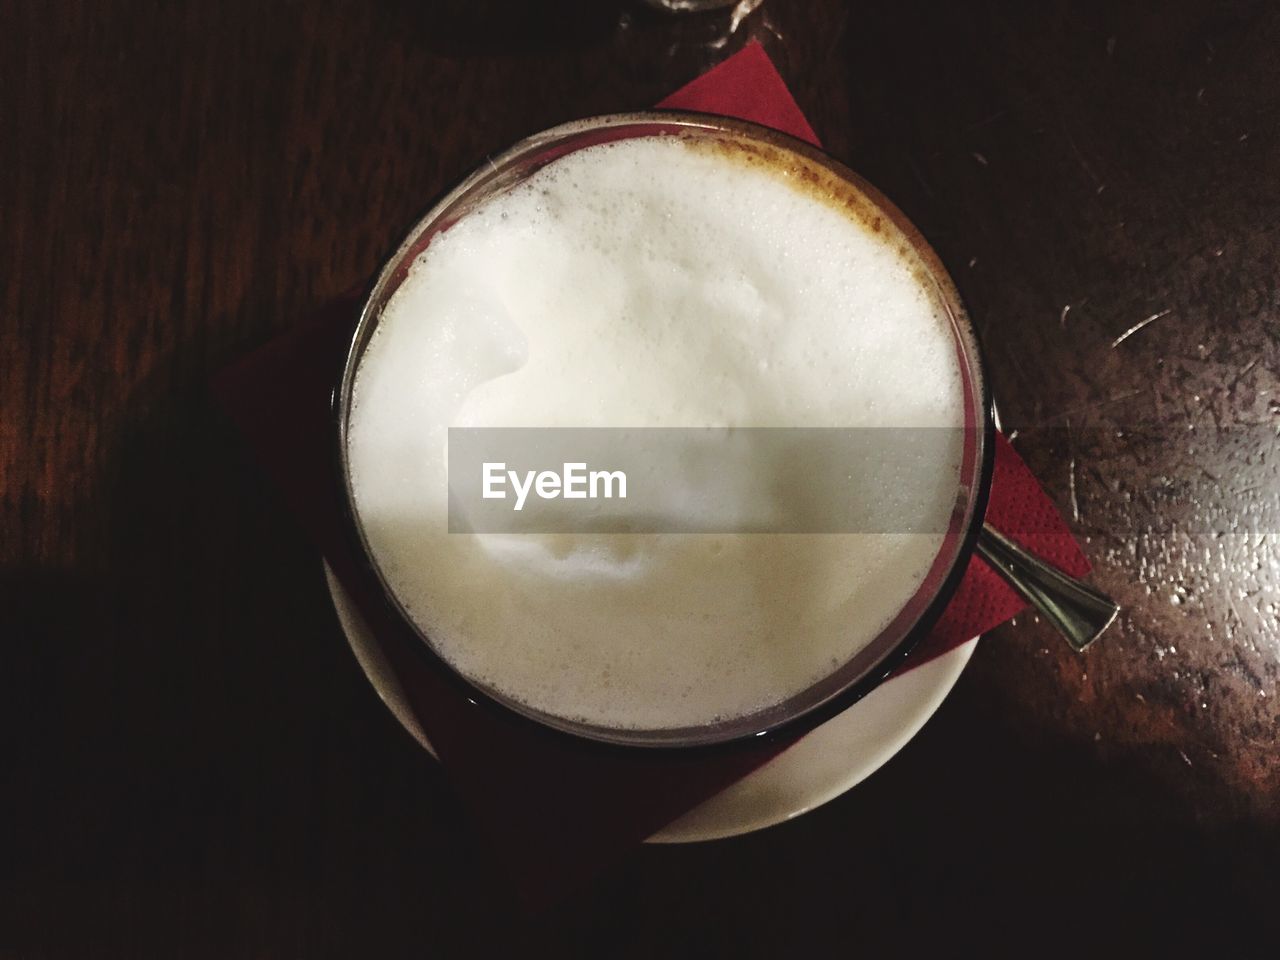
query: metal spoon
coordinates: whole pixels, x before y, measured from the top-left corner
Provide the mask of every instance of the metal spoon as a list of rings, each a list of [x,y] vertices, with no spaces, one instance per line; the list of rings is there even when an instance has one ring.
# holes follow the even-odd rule
[[[977,553],[1063,635],[1074,650],[1082,651],[1101,635],[1115,619],[1120,608],[1114,601],[1080,581],[1046,564],[984,522],[976,544]]]

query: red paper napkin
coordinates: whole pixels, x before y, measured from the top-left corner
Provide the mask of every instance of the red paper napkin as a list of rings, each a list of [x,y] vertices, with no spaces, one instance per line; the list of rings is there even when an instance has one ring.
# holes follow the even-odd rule
[[[495,857],[517,880],[528,901],[543,900],[597,870],[685,812],[786,749],[803,731],[770,742],[730,745],[713,753],[622,749],[574,741],[472,703],[452,677],[420,655],[418,638],[388,610],[374,576],[347,540],[330,403],[358,312],[358,299],[349,298],[333,304],[222,373],[214,384],[219,398],[300,523],[322,552],[381,644],[457,792]],[[761,47],[753,44],[668,98],[660,106],[731,115],[769,125],[815,143],[817,139]],[[999,437],[988,520],[1071,574],[1084,574],[1089,567],[1056,510],[1012,448]],[[980,561],[974,560],[946,613],[903,669],[916,665],[994,627],[1023,609],[1026,604]]]

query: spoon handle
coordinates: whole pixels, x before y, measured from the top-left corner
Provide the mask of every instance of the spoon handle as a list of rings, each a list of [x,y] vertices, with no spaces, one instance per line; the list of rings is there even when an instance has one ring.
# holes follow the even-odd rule
[[[985,522],[977,540],[977,553],[990,565],[1063,635],[1074,650],[1082,651],[1101,635],[1115,619],[1120,608],[1114,601],[1080,581],[1046,564],[990,526]]]

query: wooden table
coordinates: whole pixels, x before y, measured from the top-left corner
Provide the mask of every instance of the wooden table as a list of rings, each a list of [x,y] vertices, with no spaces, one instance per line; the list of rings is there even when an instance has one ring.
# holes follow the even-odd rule
[[[562,955],[774,955],[812,947],[1014,946],[1026,951],[1272,943],[1280,816],[1277,430],[1280,426],[1280,13],[1268,2],[1172,0],[1147,12],[1103,2],[769,0],[725,43],[723,16],[666,19],[630,2],[29,2],[0,1],[0,277],[0,671],[5,719],[0,957],[389,957],[495,952],[503,945]],[[941,252],[977,320],[1006,429],[1067,515],[1124,615],[1107,640],[1081,659],[1029,616],[988,636],[942,711],[904,752],[863,786],[812,814],[752,837],[686,848],[647,849],[593,891],[534,921],[495,914],[446,785],[367,687],[338,631],[315,556],[212,408],[205,387],[210,372],[371,273],[439,188],[518,136],[572,117],[646,106],[750,37],[762,40],[827,146],[896,200]]]

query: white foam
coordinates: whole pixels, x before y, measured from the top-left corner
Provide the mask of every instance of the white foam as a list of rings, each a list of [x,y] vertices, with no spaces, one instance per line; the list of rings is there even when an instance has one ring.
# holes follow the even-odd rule
[[[559,159],[513,190],[488,202],[431,242],[387,307],[359,366],[348,449],[357,509],[375,558],[392,588],[444,657],[478,682],[553,715],[612,727],[669,729],[749,713],[803,690],[866,645],[903,606],[937,554],[942,537],[928,534],[473,536],[447,533],[446,428],[453,426],[962,426],[962,382],[943,308],[896,246],[900,238],[888,223],[878,233],[769,165],[749,164],[669,136],[594,147]],[[957,456],[920,467],[936,474],[935,497],[920,509],[945,521],[956,501]]]

